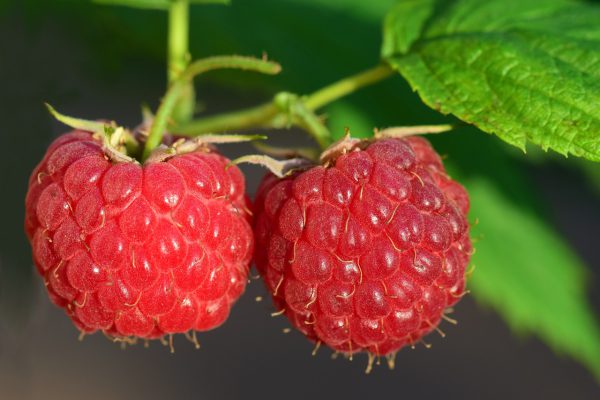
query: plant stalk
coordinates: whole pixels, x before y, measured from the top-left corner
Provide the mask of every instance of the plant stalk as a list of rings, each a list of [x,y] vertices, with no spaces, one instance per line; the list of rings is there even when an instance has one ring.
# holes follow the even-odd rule
[[[273,101],[248,109],[226,113],[179,124],[173,128],[173,134],[192,137],[207,133],[216,133],[236,129],[234,130],[262,127],[279,128],[278,117],[284,116],[290,110],[282,109],[276,102],[277,94]],[[363,87],[371,85],[392,75],[394,71],[388,66],[383,64],[338,81],[299,99],[306,110],[313,111],[349,94]],[[320,136],[316,138],[320,145],[324,145],[324,138]],[[302,128],[307,126],[301,123]]]
[[[173,84],[186,69],[189,63],[190,58],[189,51],[189,4],[188,0],[173,0],[169,10],[168,35],[168,57],[167,76],[169,85]],[[183,89],[173,111],[172,120],[183,123],[192,120],[195,107],[195,93],[193,82],[188,82]]]
[[[210,116],[188,122],[188,123],[174,127],[174,131],[177,135],[194,137],[204,133],[228,131],[233,131],[250,127],[269,127],[269,121],[278,115],[279,109],[274,103],[270,102],[258,106],[242,110]]]
[[[249,70],[269,74],[276,74],[280,72],[281,68],[279,64],[264,60],[249,57],[237,56],[216,56],[198,60],[189,65],[187,69],[178,75],[176,79],[170,86],[161,103],[150,127],[143,155],[143,160],[147,159],[151,152],[155,148],[161,143],[163,135],[167,129],[178,101],[188,86],[196,76],[209,71],[219,69],[236,69]]]
[[[321,89],[316,91],[309,95],[304,99],[304,103],[307,108],[311,110],[315,110],[340,98],[350,94],[363,87],[368,86],[384,79],[392,75],[394,71],[387,64],[382,64],[373,68],[349,77],[340,80]]]

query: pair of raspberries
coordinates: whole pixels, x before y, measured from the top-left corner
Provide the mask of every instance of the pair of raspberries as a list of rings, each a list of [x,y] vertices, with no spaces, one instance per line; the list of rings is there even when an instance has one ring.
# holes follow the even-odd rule
[[[100,330],[117,339],[137,338],[158,339],[171,334],[210,330],[222,324],[245,288],[252,259],[272,296],[277,311],[285,314],[296,328],[313,341],[346,354],[364,351],[372,355],[391,355],[407,344],[411,345],[438,327],[446,309],[456,303],[465,292],[465,269],[472,251],[467,220],[469,201],[465,189],[447,176],[437,152],[421,137],[355,141],[351,147],[330,156],[322,165],[303,168],[281,178],[268,173],[261,183],[253,205],[247,200],[242,172],[211,146],[145,163],[112,161],[99,140],[89,132],[76,130],[56,138],[31,176],[26,201],[25,229],[33,249],[33,258],[52,302],[63,309],[83,334]]]

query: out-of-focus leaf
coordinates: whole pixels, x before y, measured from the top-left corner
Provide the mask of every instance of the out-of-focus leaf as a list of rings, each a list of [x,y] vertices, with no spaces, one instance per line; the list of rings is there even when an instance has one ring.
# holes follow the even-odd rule
[[[92,0],[93,3],[101,4],[106,5],[112,5],[125,6],[135,8],[145,9],[168,10],[170,4],[170,0]]]
[[[11,3],[7,0],[1,0],[0,3],[0,16],[2,16],[7,9],[10,4]]]
[[[258,89],[270,93],[276,90],[286,90],[304,94],[340,78],[374,66],[380,61],[379,49],[381,37],[380,21],[396,0],[365,1],[361,0],[233,0],[231,7],[192,7],[190,14],[190,52],[194,59],[219,54],[252,54],[258,57],[264,53],[282,63],[284,72],[276,78],[255,76],[245,77],[223,71],[198,81],[199,87],[207,79],[230,87]],[[167,18],[164,13],[144,12],[126,7],[102,7],[78,0],[22,0],[31,21],[31,30],[43,25],[43,18],[52,18],[62,22],[69,32],[77,32],[77,38],[90,48],[88,71],[106,74],[106,78],[114,78],[115,73],[123,70],[131,62],[137,62],[142,56],[155,61],[147,66],[154,68],[165,61]],[[397,110],[389,103],[385,103],[378,114],[382,116],[386,114],[401,117],[411,113]],[[380,86],[389,96],[402,84],[399,78],[395,86]],[[357,98],[359,103],[370,102]],[[201,86],[198,92],[202,98]]]
[[[564,155],[571,154],[600,162],[600,113],[596,105],[600,103],[600,7],[586,3],[564,0],[420,0],[400,1],[387,16],[382,51],[384,58],[405,77],[427,105],[445,114],[451,113],[487,132],[495,134],[505,141],[524,150],[527,142],[537,144],[545,150],[552,149]]]
[[[472,214],[481,222],[472,230],[477,240],[476,251],[472,261],[477,267],[469,283],[478,300],[497,309],[516,331],[526,333],[535,333],[558,352],[568,354],[589,367],[600,379],[600,329],[591,309],[585,298],[584,272],[580,261],[559,237],[538,217],[522,209],[499,192],[492,182],[482,176],[465,182],[472,200]]]
[[[113,5],[125,6],[134,8],[145,9],[168,10],[174,0],[90,0],[93,2],[98,4]],[[229,4],[231,0],[187,0],[191,4]]]
[[[373,129],[372,120],[365,115],[364,111],[348,102],[336,102],[328,107],[327,112],[325,115],[327,119],[327,124],[332,134],[337,138],[342,138],[348,128],[351,135],[358,138],[363,137],[369,137],[373,136]]]

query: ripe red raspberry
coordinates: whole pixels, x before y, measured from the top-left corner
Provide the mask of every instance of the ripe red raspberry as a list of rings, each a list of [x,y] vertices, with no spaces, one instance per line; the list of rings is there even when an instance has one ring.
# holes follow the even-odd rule
[[[111,162],[100,141],[88,132],[77,130],[61,136],[51,144],[44,157],[31,175],[26,201],[25,229],[33,249],[34,262],[45,283],[50,299],[64,310],[82,332],[102,331],[116,337],[158,338],[167,334],[210,330],[226,321],[232,305],[244,291],[253,247],[253,238],[244,193],[244,178],[236,166],[227,167],[229,160],[208,148],[141,165],[135,162]]]
[[[467,220],[469,201],[466,190],[447,176],[439,156],[426,140],[420,137],[355,142],[325,163],[280,179],[269,173],[260,185],[255,203],[256,264],[278,308],[283,310],[293,325],[313,341],[323,343],[335,350],[349,354],[365,350],[370,355],[392,355],[405,345],[415,343],[438,326],[446,308],[457,302],[464,292],[466,267],[472,251]]]

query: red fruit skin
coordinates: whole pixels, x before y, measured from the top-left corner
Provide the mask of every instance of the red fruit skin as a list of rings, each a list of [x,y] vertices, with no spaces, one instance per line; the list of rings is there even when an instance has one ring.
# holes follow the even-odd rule
[[[317,166],[281,179],[267,173],[260,186],[254,203],[256,248],[255,261],[278,310],[283,310],[293,325],[313,341],[318,341],[337,351],[351,353],[363,351],[378,355],[391,354],[419,340],[437,327],[446,308],[456,303],[464,293],[466,268],[472,251],[467,220],[469,201],[466,190],[448,177],[439,157],[427,140],[419,137],[402,139],[383,139],[362,143],[323,166]]]
[[[214,151],[199,151],[175,156],[164,161],[143,164],[111,162],[91,133],[77,130],[58,137],[49,147],[43,159],[32,173],[26,198],[25,230],[32,246],[34,262],[45,283],[52,302],[63,309],[81,331],[88,333],[101,330],[112,336],[132,336],[149,339],[192,330],[203,331],[213,329],[225,321],[233,304],[244,291],[254,245],[244,179],[239,169],[229,164],[229,160]]]

